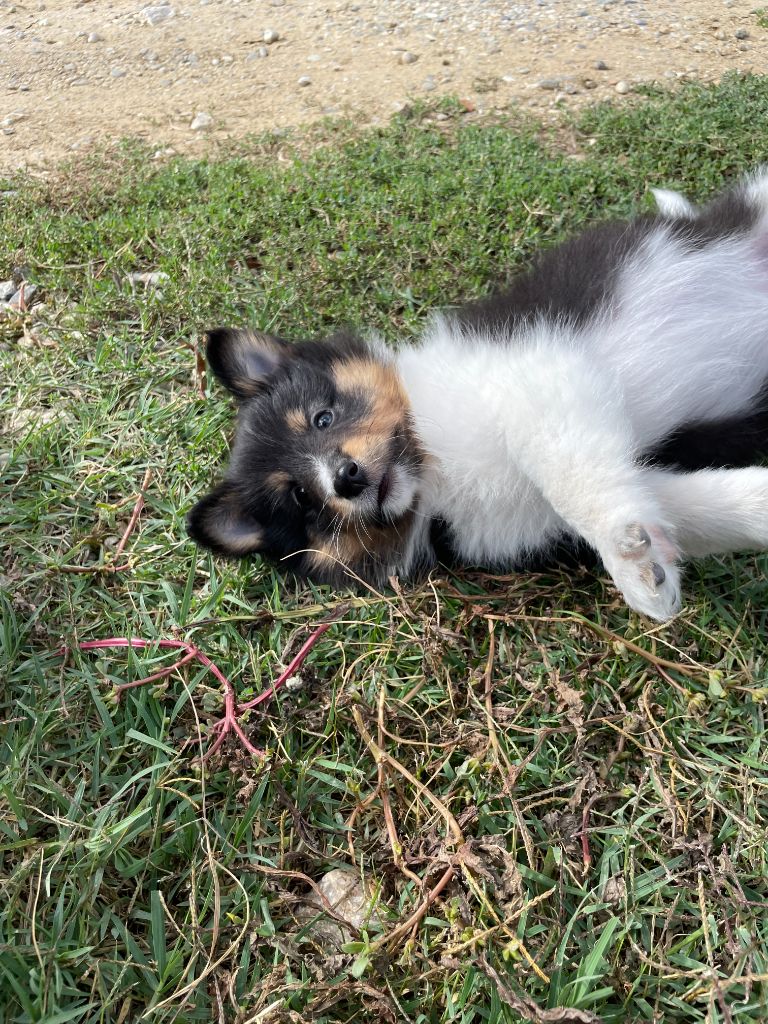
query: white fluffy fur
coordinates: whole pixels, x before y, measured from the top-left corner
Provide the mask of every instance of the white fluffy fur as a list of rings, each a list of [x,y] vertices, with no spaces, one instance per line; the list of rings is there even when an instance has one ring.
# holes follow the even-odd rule
[[[420,512],[448,520],[459,555],[469,562],[509,563],[564,533],[582,537],[595,548],[630,606],[658,620],[670,617],[680,606],[678,557],[768,546],[768,469],[722,470],[685,474],[641,468],[634,457],[687,420],[713,420],[745,410],[768,373],[768,218],[763,216],[754,232],[698,248],[686,247],[662,223],[625,264],[610,312],[583,332],[542,321],[531,325],[513,341],[479,335],[467,337],[450,317],[435,318],[419,346],[402,349],[397,358],[418,431],[430,458]],[[764,174],[747,182],[748,196],[768,212],[768,177]],[[684,199],[665,193],[656,197],[663,212],[688,215],[695,211]]]
[[[651,191],[656,202],[659,213],[665,216],[674,218],[679,217],[690,218],[695,216],[696,211],[694,206],[681,194],[672,190],[653,188]]]

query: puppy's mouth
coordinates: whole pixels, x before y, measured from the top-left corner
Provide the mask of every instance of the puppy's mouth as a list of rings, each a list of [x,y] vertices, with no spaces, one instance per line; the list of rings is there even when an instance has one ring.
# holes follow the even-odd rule
[[[381,511],[384,503],[390,490],[391,484],[390,470],[386,470],[382,476],[378,487],[377,496],[379,511]]]

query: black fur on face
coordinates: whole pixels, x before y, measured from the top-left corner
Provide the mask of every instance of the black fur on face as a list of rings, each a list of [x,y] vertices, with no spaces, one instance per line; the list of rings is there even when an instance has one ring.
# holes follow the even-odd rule
[[[236,433],[225,479],[189,512],[188,533],[200,544],[222,554],[238,557],[257,552],[319,582],[340,582],[351,575],[380,584],[402,561],[414,523],[422,454],[412,430],[408,403],[396,370],[387,357],[353,335],[339,334],[326,341],[291,344],[273,336],[249,330],[219,330],[208,333],[206,355],[213,372],[240,402]]]

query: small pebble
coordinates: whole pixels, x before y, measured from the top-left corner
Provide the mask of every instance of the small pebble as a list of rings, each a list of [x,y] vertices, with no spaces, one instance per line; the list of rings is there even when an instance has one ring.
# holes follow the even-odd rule
[[[139,13],[140,20],[151,26],[159,24],[174,17],[176,12],[171,5],[167,4],[157,5],[144,7]]]
[[[599,70],[604,71],[609,69],[607,63],[603,60],[599,59],[594,62],[593,66],[595,70]]]
[[[39,292],[38,286],[26,283],[20,288],[10,297],[9,304],[15,310],[28,309],[35,299]]]
[[[736,39],[743,40],[749,38],[749,31],[745,28],[738,28],[734,34]]]
[[[406,51],[401,54],[399,58],[399,62],[404,65],[415,63],[419,59],[417,55],[409,51]]]
[[[626,94],[630,92],[631,86],[627,82],[622,80],[615,84],[615,89],[619,94]]]
[[[211,127],[213,120],[212,116],[205,112],[197,112],[189,126],[192,131],[202,131]]]
[[[433,76],[428,76],[422,83],[422,90],[429,92],[433,91],[437,88],[437,84]]]
[[[273,29],[269,28],[264,31],[262,38],[264,43],[271,44],[277,42],[280,38],[279,32]]]
[[[134,272],[126,274],[126,280],[133,286],[141,284],[148,288],[151,287],[156,287],[169,281],[170,277],[167,273],[160,271],[152,272]]]
[[[120,78],[125,77],[127,73],[124,69],[115,67],[117,68],[112,68],[110,73],[112,78]]]
[[[312,80],[311,77],[304,75],[306,76],[301,76],[298,80],[298,85],[302,87],[306,87],[312,84]]]
[[[554,78],[547,78],[538,81],[536,84],[539,89],[551,91],[555,91],[561,89],[561,80]]]
[[[0,281],[0,302],[8,302],[17,290],[15,283],[11,280],[4,281]]]
[[[102,41],[103,37],[99,33],[95,32],[90,32],[87,37],[87,43],[94,43]]]

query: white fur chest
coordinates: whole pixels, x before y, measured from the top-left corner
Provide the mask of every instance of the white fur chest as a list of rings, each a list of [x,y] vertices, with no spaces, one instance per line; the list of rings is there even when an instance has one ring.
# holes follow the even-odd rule
[[[430,465],[425,482],[422,506],[425,515],[444,518],[451,528],[457,556],[470,563],[495,564],[506,563],[536,550],[565,531],[564,523],[516,463],[505,428],[507,407],[516,401],[517,385],[512,375],[514,360],[505,358],[509,350],[492,341],[467,343],[451,332],[449,322],[438,320],[421,347],[403,349],[398,355],[398,366],[411,403],[416,429],[429,456]]]

